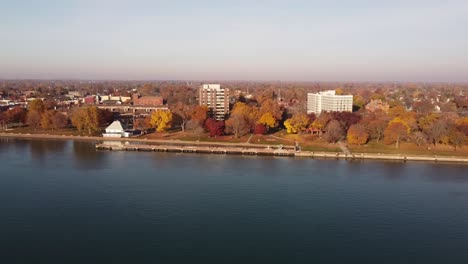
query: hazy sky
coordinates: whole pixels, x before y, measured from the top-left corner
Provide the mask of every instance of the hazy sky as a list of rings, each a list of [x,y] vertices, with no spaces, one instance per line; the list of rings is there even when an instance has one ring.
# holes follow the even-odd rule
[[[329,1],[303,0],[265,1],[257,0],[219,1],[135,0],[128,1],[110,0],[39,0],[35,1],[11,0],[0,0],[0,78],[89,79],[194,79],[334,81],[468,81],[468,0],[407,0],[379,1],[375,0]]]

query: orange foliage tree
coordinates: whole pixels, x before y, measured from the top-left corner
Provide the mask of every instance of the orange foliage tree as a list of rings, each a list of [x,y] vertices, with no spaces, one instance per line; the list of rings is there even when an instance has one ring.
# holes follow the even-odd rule
[[[348,143],[357,145],[361,145],[366,144],[369,138],[369,134],[367,132],[365,127],[359,124],[355,124],[350,127],[348,131],[347,136]]]
[[[409,126],[406,122],[401,119],[397,117],[391,121],[389,123],[387,127],[384,132],[384,143],[387,144],[391,144],[395,143],[395,147],[399,149],[400,143],[403,139],[404,139],[409,136],[410,131],[410,127]]]

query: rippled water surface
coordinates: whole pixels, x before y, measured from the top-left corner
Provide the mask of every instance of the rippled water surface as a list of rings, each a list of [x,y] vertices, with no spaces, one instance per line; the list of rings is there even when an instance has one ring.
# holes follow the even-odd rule
[[[85,142],[0,139],[0,248],[2,263],[468,263],[468,165],[451,164],[326,160],[209,155],[95,151],[93,143]]]

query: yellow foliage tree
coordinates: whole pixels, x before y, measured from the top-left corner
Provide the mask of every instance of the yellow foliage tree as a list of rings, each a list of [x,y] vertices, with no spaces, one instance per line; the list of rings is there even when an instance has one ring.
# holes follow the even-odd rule
[[[327,113],[323,113],[315,119],[310,126],[310,128],[314,129],[319,131],[319,134],[323,131],[328,123],[331,119],[330,115]]]
[[[293,118],[287,119],[284,123],[284,124],[287,130],[287,133],[291,133],[296,134],[301,132],[305,130],[309,124],[309,119],[306,114],[298,113],[300,114],[295,114],[291,117]]]
[[[407,122],[401,118],[397,117],[392,120],[389,123],[387,127],[384,132],[384,141],[386,144],[390,144],[395,143],[395,147],[399,149],[400,141],[403,139],[408,137],[411,130],[411,129]]]
[[[73,112],[71,116],[71,119],[72,125],[76,127],[80,132],[85,131],[90,135],[98,132],[99,130],[99,115],[98,110],[96,107],[92,106],[93,107],[84,107],[76,108]]]
[[[408,134],[410,133],[411,129],[410,124],[409,126],[408,121],[400,117],[397,117],[395,118],[389,122],[389,126],[390,125],[394,123],[401,123],[406,129]]]
[[[282,119],[283,111],[276,101],[269,99],[262,102],[260,108],[259,113],[260,119],[264,114],[269,113],[272,115],[275,120],[275,122]],[[278,125],[277,122],[276,125]]]
[[[156,111],[152,113],[150,123],[152,127],[155,127],[157,132],[163,132],[170,128],[173,116],[171,112],[170,111],[160,110],[156,110]]]
[[[258,123],[267,126],[267,128],[275,127],[277,126],[277,122],[273,115],[271,113],[267,112],[262,115],[259,120]]]
[[[343,95],[344,93],[344,92],[343,88],[339,87],[341,88],[337,88],[335,91],[335,94],[338,95]]]
[[[462,117],[458,119],[457,119],[455,123],[459,126],[468,125],[468,117]]]

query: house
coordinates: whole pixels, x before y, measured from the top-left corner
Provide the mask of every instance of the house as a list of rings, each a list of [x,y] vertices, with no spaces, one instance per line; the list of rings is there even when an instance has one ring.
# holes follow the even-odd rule
[[[105,130],[106,131],[103,135],[103,137],[114,137],[118,138],[125,137],[129,137],[130,135],[130,133],[129,132],[125,132],[120,121],[115,121],[109,125]]]
[[[374,112],[378,110],[382,110],[383,112],[388,113],[390,107],[388,103],[384,102],[380,99],[376,99],[378,100],[371,100],[365,107],[366,110],[370,112]]]

